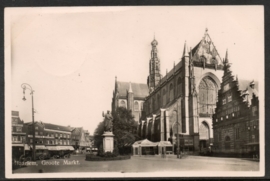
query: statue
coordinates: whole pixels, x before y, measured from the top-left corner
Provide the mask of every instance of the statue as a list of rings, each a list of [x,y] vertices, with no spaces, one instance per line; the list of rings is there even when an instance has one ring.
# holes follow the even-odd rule
[[[105,115],[103,111],[104,123],[104,132],[112,132],[112,122],[113,118],[110,112],[111,111],[107,111],[107,112]]]

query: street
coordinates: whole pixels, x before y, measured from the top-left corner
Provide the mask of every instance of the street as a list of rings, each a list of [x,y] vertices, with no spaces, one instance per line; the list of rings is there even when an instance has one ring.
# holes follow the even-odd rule
[[[132,156],[130,160],[108,161],[85,161],[85,155],[80,155],[78,156],[72,156],[68,159],[53,159],[42,161],[37,161],[37,165],[28,166],[19,168],[13,171],[13,173],[46,173],[61,172],[65,173],[72,172],[119,172],[123,173],[132,172],[154,172],[183,171],[259,171],[259,162],[255,161],[236,158],[205,157],[201,156],[188,156],[181,159],[177,159],[175,155],[168,155],[165,159],[160,156]]]

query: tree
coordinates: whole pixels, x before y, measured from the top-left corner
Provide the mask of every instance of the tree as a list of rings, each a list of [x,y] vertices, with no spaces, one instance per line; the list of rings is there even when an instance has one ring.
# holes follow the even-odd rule
[[[126,109],[127,108],[119,107],[112,113],[113,119],[112,123],[113,123],[114,144],[114,146],[118,148],[120,153],[121,153],[121,151],[124,147],[131,146],[135,141],[139,139],[139,137],[137,134],[137,123],[132,115],[131,111]],[[100,122],[96,129],[94,133],[94,138],[95,146],[99,148],[103,143],[103,138],[102,136],[104,132],[104,122]],[[129,150],[131,149],[126,149]]]
[[[114,112],[113,113],[113,134],[115,135],[114,139],[115,137],[116,146],[120,149],[126,146],[131,146],[135,141],[139,139],[139,137],[137,134],[137,128],[138,124],[137,123],[132,115],[131,111],[123,107],[118,107],[116,111]]]
[[[103,138],[102,136],[104,132],[104,122],[102,122],[104,121],[100,122],[94,132],[94,143],[97,148],[101,147],[99,146],[103,144]]]

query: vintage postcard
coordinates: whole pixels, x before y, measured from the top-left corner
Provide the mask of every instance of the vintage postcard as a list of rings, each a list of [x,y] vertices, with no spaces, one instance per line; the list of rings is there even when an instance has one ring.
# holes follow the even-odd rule
[[[264,6],[258,6],[126,6],[118,7],[114,6],[96,7],[41,7],[5,8],[4,20],[5,48],[5,160],[6,178],[58,178],[133,177],[260,177],[265,175],[264,64]]]

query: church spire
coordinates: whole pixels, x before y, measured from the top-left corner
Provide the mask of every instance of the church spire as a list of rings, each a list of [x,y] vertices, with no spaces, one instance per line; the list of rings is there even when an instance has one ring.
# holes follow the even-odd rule
[[[130,93],[134,92],[132,90],[131,82],[129,82],[129,88],[128,92]]]
[[[183,53],[182,58],[184,57],[188,57],[189,55],[188,54],[188,50],[187,46],[186,41],[185,41]]]
[[[228,54],[228,49],[226,50],[225,59],[225,64],[229,63]]]
[[[117,77],[118,76],[115,76],[115,91],[117,94],[118,90]]]
[[[209,34],[208,33],[208,28],[206,27],[205,31],[205,35]]]
[[[152,48],[151,53],[151,58],[149,62],[149,71],[148,82],[149,92],[151,93],[155,88],[158,84],[161,79],[160,68],[160,61],[158,57],[158,52],[157,47],[158,43],[156,39],[154,34],[154,39],[151,43]]]

